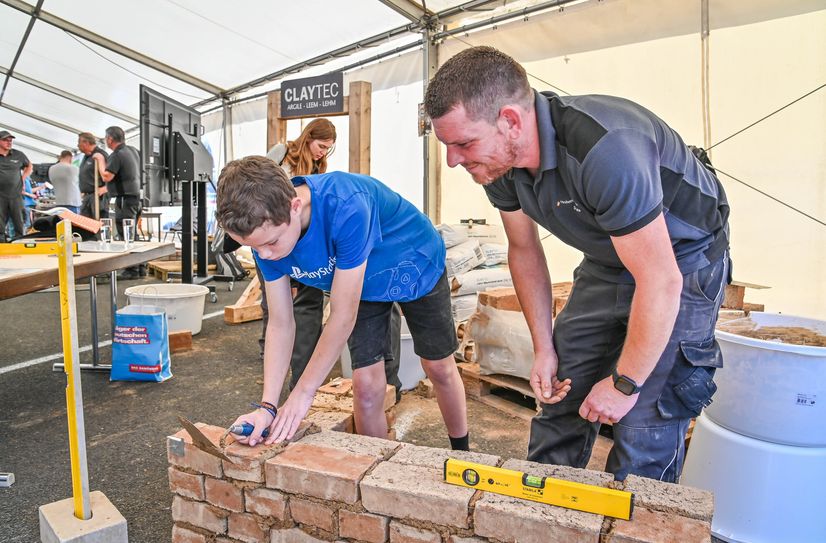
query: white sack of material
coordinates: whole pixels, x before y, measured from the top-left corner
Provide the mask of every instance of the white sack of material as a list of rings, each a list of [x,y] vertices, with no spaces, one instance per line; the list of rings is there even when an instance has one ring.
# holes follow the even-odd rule
[[[465,234],[469,239],[477,239],[480,243],[487,243],[506,244],[507,240],[503,226],[491,224],[475,224],[471,225],[465,224],[453,224],[449,226],[456,232]]]
[[[484,266],[489,267],[508,262],[507,261],[508,255],[508,249],[507,245],[491,243],[482,243],[481,248],[485,259],[483,263]]]
[[[458,324],[469,319],[472,314],[476,311],[477,300],[478,296],[477,293],[472,293],[467,295],[451,297],[451,306],[454,322]]]
[[[446,268],[448,277],[452,277],[458,274],[464,273],[471,270],[476,267],[484,261],[484,255],[477,240],[469,240],[451,248],[446,250]]]
[[[451,279],[451,294],[454,296],[460,296],[483,291],[488,289],[502,287],[508,287],[514,285],[508,267],[499,267],[497,268],[479,268],[471,270],[465,273],[458,274]]]
[[[529,328],[522,312],[497,309],[480,304],[477,310],[468,321],[466,334],[463,340],[473,341],[474,361],[479,364],[481,375],[502,374],[529,379],[534,358],[533,349]]]
[[[441,224],[436,226],[437,231],[439,232],[444,242],[447,249],[463,243],[469,239],[466,233],[463,229],[457,230],[450,225],[446,224]]]

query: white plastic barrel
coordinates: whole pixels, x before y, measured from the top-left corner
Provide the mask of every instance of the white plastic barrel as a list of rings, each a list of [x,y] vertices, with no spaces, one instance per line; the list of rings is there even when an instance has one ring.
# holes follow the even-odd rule
[[[194,335],[198,334],[201,330],[206,295],[210,290],[203,285],[183,284],[170,284],[160,283],[130,287],[124,290],[130,305],[153,305],[163,307],[166,311],[168,323],[170,332],[189,330]]]
[[[796,345],[758,339],[718,330],[716,335],[723,354],[724,367],[716,372],[714,379],[719,388],[705,413],[712,421],[734,432],[770,442],[797,446],[826,447],[826,347]],[[752,312],[749,318],[759,327],[801,327],[826,335],[826,321],[776,314]],[[737,319],[721,325],[722,329],[749,323],[747,319]]]

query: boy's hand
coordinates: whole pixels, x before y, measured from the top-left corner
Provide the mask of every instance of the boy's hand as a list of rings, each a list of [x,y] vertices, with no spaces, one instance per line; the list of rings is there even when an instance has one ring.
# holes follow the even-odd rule
[[[267,445],[291,439],[296,432],[300,424],[308,412],[312,402],[314,394],[302,392],[299,388],[295,388],[291,393],[286,401],[278,410],[277,415],[270,430],[270,434],[265,442]]]
[[[274,421],[273,417],[264,409],[256,409],[256,410],[238,417],[232,425],[241,425],[246,422],[254,426],[253,432],[248,436],[235,436],[237,442],[246,444],[250,446],[254,446],[262,440],[261,435],[264,430],[272,425]]]

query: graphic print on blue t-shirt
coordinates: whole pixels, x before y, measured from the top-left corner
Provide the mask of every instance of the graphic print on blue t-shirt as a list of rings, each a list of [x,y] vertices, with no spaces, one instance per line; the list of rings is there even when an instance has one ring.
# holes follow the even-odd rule
[[[311,192],[311,218],[309,227],[290,254],[279,260],[265,260],[253,252],[265,279],[272,282],[286,274],[304,284],[327,291],[331,289],[335,269],[352,269],[367,261],[361,299],[369,301],[411,301],[429,293],[444,271],[445,249],[443,241],[429,220],[409,202],[374,178],[367,176],[342,172],[331,173],[292,178],[295,185],[306,184]]]

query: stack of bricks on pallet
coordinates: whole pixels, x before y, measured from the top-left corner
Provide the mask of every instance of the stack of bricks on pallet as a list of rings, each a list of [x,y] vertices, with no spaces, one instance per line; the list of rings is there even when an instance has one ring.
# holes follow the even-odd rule
[[[184,455],[168,450],[170,487],[172,492],[173,543],[322,543],[327,541],[381,543],[456,543],[511,542],[528,543],[578,543],[709,542],[714,501],[708,491],[631,476],[620,484],[604,472],[510,460],[487,454],[431,448],[333,430],[318,430],[313,421],[319,410],[307,417],[292,442],[251,448],[235,442],[224,451],[235,463],[223,461],[195,448],[182,431],[175,435],[185,439]],[[636,496],[632,520],[626,521],[448,484],[443,481],[443,463],[449,457],[545,476],[630,491]],[[201,430],[216,441],[224,429],[199,423]]]

